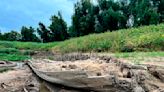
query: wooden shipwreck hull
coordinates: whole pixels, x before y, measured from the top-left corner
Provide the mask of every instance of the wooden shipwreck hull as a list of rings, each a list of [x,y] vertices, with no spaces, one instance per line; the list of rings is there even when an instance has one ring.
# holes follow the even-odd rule
[[[42,79],[47,81],[51,83],[58,84],[69,87],[81,89],[94,91],[99,92],[164,92],[164,69],[163,67],[148,65],[133,65],[117,61],[109,60],[111,61],[107,61],[109,67],[110,66],[118,68],[115,70],[113,70],[109,68],[107,69],[109,70],[108,75],[90,76],[88,76],[86,71],[53,71],[53,72],[41,70],[37,68],[34,63],[30,61],[27,63],[34,72],[38,76]]]
[[[81,71],[67,71],[55,72],[41,71],[36,68],[35,67],[31,62],[28,62],[28,64],[35,74],[42,79],[47,81],[48,82],[56,84],[60,84],[65,86],[79,89],[90,90],[104,92],[114,92],[112,91],[116,92],[117,88],[116,90],[114,86],[113,87],[114,80],[114,76],[102,76],[88,77],[86,73]]]

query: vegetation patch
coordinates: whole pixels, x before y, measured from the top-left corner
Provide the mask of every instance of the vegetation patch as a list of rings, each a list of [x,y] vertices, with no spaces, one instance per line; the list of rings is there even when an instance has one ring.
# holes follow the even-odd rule
[[[48,50],[48,49],[53,47],[59,43],[59,42],[45,43],[31,42],[25,42],[11,41],[0,41],[0,49],[3,49],[8,48],[6,49],[10,48],[14,48],[20,50]]]
[[[0,53],[11,54],[15,53],[19,54],[21,52],[17,49],[13,48],[1,48],[0,51]]]
[[[73,52],[88,52],[92,51],[97,52],[109,52],[107,51],[116,52],[125,52],[144,51],[163,51],[164,49],[164,33],[163,28],[164,30],[164,24],[159,24],[161,25],[157,25],[145,26],[137,28],[125,29],[113,32],[109,32],[98,34],[93,34],[86,36],[75,38],[62,42],[53,47],[52,50],[55,52],[60,52],[64,53]]]
[[[160,65],[160,63],[163,63],[164,59],[164,52],[133,52],[129,53],[130,52],[126,53],[116,53],[112,55],[117,58],[122,60],[123,62],[125,59],[126,62],[130,62],[134,64],[142,64],[154,62],[153,64],[156,63]]]
[[[9,61],[21,61],[25,60],[30,59],[30,57],[25,55],[11,54],[3,54],[5,53],[1,54],[0,52],[0,60]]]
[[[12,54],[13,53],[17,53],[21,52],[18,50],[31,50],[35,51],[46,50],[51,50],[54,52],[68,53],[71,52],[109,52],[107,51],[114,52],[126,52],[145,51],[163,51],[164,49],[164,33],[163,28],[164,30],[164,24],[158,24],[160,25],[143,26],[143,27],[127,29],[124,29],[112,32],[107,32],[99,34],[93,34],[81,37],[75,38],[70,39],[62,42],[40,43],[34,42],[30,42],[4,41],[0,41],[0,52]]]
[[[134,52],[130,53],[115,53],[114,56],[118,58],[125,58],[134,57],[132,58],[141,57],[164,57],[164,52]]]
[[[112,32],[107,32],[99,34],[93,34],[81,37],[75,38],[70,39],[62,42],[40,43],[34,42],[22,42],[12,41],[14,42],[8,41],[0,41],[0,53],[11,54],[20,53],[20,50],[28,50],[32,51],[51,50],[54,52],[66,53],[73,52],[129,52],[142,51],[146,52],[153,51],[164,51],[164,28],[164,24],[158,24],[160,25],[143,26],[143,27],[127,29],[124,29]],[[25,55],[29,54],[27,53],[33,53],[31,52],[26,52]]]

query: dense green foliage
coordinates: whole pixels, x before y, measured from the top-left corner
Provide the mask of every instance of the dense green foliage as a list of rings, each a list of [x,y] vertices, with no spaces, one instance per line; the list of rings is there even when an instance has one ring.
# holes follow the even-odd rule
[[[72,18],[72,25],[69,29],[69,32],[72,37],[77,36],[75,37],[86,35],[92,33],[99,33],[107,31],[111,31],[120,29],[124,28],[123,29],[131,27],[136,27],[144,25],[157,24],[163,22],[164,14],[163,12],[164,0],[116,0],[98,0],[98,4],[96,5],[95,5],[89,0],[81,0],[75,4],[75,10],[74,14]]]
[[[28,28],[23,26],[21,30],[22,39],[21,40],[26,42],[30,41],[37,42],[40,40],[38,38],[35,34],[35,29],[31,27]]]
[[[62,41],[68,38],[67,27],[67,25],[65,21],[64,21],[60,12],[58,12],[58,16],[55,15],[51,17],[51,23],[49,27],[47,29],[46,27],[43,23],[39,23],[39,28],[37,29],[38,35],[39,33],[40,37],[44,43],[47,42],[58,41]]]
[[[2,34],[0,38],[3,40],[13,41],[17,41],[21,40],[21,34],[15,31],[10,31],[12,32],[4,33],[3,36]]]
[[[77,37],[90,34],[93,33],[102,33],[108,31],[115,31],[119,29],[124,29],[146,25],[157,24],[164,22],[164,0],[97,0],[97,4],[95,4],[90,0],[79,0],[74,6],[74,12],[72,16],[72,24],[68,29],[65,21],[64,21],[60,12],[58,12],[58,15],[53,15],[50,19],[51,22],[50,25],[46,26],[42,23],[40,21],[39,26],[39,28],[37,28],[37,31],[33,28],[31,27],[27,27],[23,26],[21,30],[21,34],[17,32],[13,31],[7,33],[1,34],[0,32],[0,40],[18,41],[22,41],[45,42],[62,41],[72,37]],[[35,33],[36,31],[38,35]]]
[[[132,0],[131,4],[130,2],[130,7],[134,7],[129,9],[131,12],[130,12],[134,17],[134,26],[147,25],[154,24],[158,24],[159,22],[159,16],[160,16],[157,11],[158,7],[158,2],[153,0]]]
[[[51,31],[52,37],[49,39],[52,39],[52,41],[62,41],[68,38],[67,30],[67,26],[65,21],[64,21],[60,12],[59,11],[58,16],[55,16],[55,15],[50,18],[52,19],[50,19],[52,22],[49,27],[50,31]]]
[[[72,36],[76,37],[89,34],[89,33],[93,33],[94,31],[94,21],[95,23],[94,16],[95,14],[94,10],[95,10],[91,2],[89,1],[91,0],[81,0],[81,2],[77,2],[75,5],[75,13],[72,17],[72,21],[73,23],[71,27],[73,28],[70,28],[69,32],[71,35]]]
[[[41,41],[45,43],[46,42],[51,42],[51,38],[50,40],[51,36],[50,31],[48,30],[44,24],[40,22],[39,24],[39,28],[37,30],[38,34],[39,34],[41,39],[43,40]]]

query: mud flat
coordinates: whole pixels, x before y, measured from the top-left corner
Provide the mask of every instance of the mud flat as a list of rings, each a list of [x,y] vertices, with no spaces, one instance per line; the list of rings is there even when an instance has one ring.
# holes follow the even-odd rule
[[[16,66],[11,67],[10,65],[10,68],[13,68],[4,72],[0,73],[0,92],[39,92],[39,85],[40,85],[39,83],[33,75],[31,71],[28,67],[29,66],[24,65],[24,63],[18,62],[14,64]],[[4,64],[3,67],[5,67]],[[6,67],[8,67],[7,65]]]

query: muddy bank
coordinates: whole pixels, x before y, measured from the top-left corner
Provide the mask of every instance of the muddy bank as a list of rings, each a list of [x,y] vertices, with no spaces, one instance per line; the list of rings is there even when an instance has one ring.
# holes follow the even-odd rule
[[[12,69],[5,71],[1,73],[0,74],[0,92],[85,92],[83,91],[67,87],[60,85],[50,83],[43,80],[36,76],[26,64],[21,62],[18,62],[14,64],[17,66],[12,67]],[[2,68],[1,66],[0,68]]]
[[[14,63],[17,65],[14,67],[12,67],[12,70],[9,70],[5,72],[1,73],[0,74],[0,92],[39,92],[39,83],[33,75],[31,71],[26,64],[25,66],[24,64],[19,62],[20,63]]]

